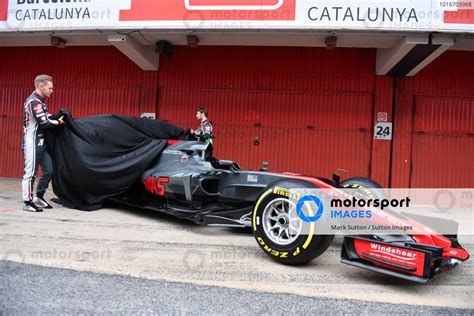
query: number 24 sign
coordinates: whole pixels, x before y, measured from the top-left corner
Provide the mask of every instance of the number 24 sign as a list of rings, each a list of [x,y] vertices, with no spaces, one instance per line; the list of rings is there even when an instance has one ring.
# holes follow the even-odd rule
[[[383,140],[392,140],[392,134],[393,130],[392,127],[392,123],[382,122],[378,122],[375,124],[374,133],[374,139]]]

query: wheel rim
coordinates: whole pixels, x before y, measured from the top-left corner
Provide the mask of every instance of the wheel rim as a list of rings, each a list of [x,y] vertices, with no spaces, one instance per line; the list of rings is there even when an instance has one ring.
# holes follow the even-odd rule
[[[266,235],[272,242],[281,245],[287,245],[292,243],[300,236],[303,224],[296,211],[296,205],[290,200],[282,198],[277,198],[267,204],[262,215],[263,228]]]

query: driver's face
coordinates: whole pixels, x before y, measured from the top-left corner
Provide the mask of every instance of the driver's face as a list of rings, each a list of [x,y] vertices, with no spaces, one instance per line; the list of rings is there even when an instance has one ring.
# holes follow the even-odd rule
[[[196,113],[196,117],[198,120],[202,120],[203,114],[198,111]]]
[[[52,82],[48,81],[44,83],[41,83],[39,86],[39,88],[43,97],[48,98],[53,94],[54,87]]]

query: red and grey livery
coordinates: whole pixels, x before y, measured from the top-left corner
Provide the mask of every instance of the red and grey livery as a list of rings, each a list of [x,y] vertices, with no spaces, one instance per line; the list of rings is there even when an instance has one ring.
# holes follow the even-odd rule
[[[303,223],[296,213],[294,204],[290,198],[290,189],[301,188],[305,189],[318,188],[351,188],[360,189],[381,188],[375,182],[364,178],[353,178],[340,182],[337,176],[332,179],[308,177],[290,173],[273,173],[267,171],[267,164],[263,163],[260,171],[242,170],[236,162],[228,160],[219,160],[213,157],[212,144],[194,141],[169,141],[168,145],[149,170],[143,173],[140,180],[126,193],[113,199],[119,202],[143,208],[158,210],[202,225],[219,226],[251,227],[258,244],[264,252],[276,261],[286,264],[303,264],[323,254],[334,239],[334,235],[303,234],[302,227]],[[341,253],[341,262],[347,264],[420,283],[425,283],[440,273],[449,270],[470,257],[467,251],[461,247],[455,235],[444,236],[435,232],[435,228],[429,228],[422,224],[424,218],[408,218],[401,215],[389,213],[384,218],[392,216],[397,221],[414,227],[419,234],[345,236]]]
[[[59,126],[59,121],[51,119],[44,99],[34,91],[26,100],[23,109],[23,129],[22,148],[24,156],[24,176],[22,182],[22,193],[23,201],[33,201],[33,186],[35,179],[37,169],[43,155],[45,146],[44,139],[44,133],[43,129]]]

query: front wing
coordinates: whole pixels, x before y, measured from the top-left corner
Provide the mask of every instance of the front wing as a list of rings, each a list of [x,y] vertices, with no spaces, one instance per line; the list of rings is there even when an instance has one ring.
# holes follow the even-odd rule
[[[385,274],[412,281],[424,284],[439,274],[455,267],[464,260],[443,256],[443,248],[413,243],[390,243],[377,241],[364,236],[345,236],[340,259],[342,263]]]

